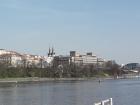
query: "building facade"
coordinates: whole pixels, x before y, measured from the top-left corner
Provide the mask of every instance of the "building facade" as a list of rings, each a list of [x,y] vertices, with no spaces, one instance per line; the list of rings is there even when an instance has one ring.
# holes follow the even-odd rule
[[[104,59],[100,58],[98,58],[95,54],[94,56],[92,52],[89,52],[84,55],[82,55],[78,53],[75,51],[70,51],[71,63],[77,64],[80,65],[96,65],[97,64],[101,65],[106,61]]]
[[[53,65],[54,67],[58,67],[60,65],[69,65],[71,60],[70,56],[55,56],[53,61]]]
[[[4,55],[0,55],[0,63],[3,64],[4,64],[10,67],[17,67],[22,65],[22,55],[18,54],[2,54]]]
[[[123,69],[130,70],[140,70],[140,64],[138,63],[130,63],[125,65],[124,65]]]

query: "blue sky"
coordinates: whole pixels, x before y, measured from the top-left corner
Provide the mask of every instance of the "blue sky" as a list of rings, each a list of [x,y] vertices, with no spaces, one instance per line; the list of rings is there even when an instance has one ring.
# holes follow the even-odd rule
[[[57,54],[69,54],[69,50],[76,50],[83,53],[85,52],[92,51],[97,54],[97,55],[107,59],[115,59],[119,63],[140,62],[140,51],[139,47],[140,41],[140,0],[0,0],[0,48],[15,50],[21,52],[25,52],[29,53],[45,55],[47,53],[49,46],[54,46]]]

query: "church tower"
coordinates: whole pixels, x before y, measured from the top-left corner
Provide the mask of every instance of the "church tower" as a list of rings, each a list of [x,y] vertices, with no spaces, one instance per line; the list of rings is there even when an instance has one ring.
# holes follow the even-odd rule
[[[55,55],[54,48],[52,46],[52,51],[51,54],[53,58]]]
[[[49,50],[48,57],[52,56],[51,55],[51,50],[49,46]]]
[[[55,55],[54,49],[53,46],[51,50],[49,47],[49,50],[48,57],[54,57]]]

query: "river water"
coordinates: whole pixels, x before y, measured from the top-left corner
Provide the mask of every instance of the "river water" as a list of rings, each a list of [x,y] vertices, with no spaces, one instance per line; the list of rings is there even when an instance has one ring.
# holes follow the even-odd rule
[[[77,81],[53,81],[38,83],[22,83],[15,85],[16,84],[6,85],[0,85],[0,105],[94,105],[92,104],[101,100],[107,99],[112,97],[114,105],[140,105],[140,79],[131,79],[129,80],[103,80],[100,84],[99,82],[95,80]]]

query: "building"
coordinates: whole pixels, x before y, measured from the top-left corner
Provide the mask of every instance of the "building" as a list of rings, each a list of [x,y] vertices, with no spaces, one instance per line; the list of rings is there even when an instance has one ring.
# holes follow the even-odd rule
[[[80,65],[96,65],[97,64],[101,65],[106,61],[104,59],[100,58],[98,58],[95,54],[94,56],[92,52],[89,52],[85,54],[87,55],[82,55],[78,53],[75,51],[70,51],[71,63],[77,64]]]
[[[83,59],[81,55],[79,55],[81,54],[76,52],[76,51],[70,51],[71,63],[73,63],[79,65],[83,65]]]
[[[52,48],[49,48],[48,57],[45,57],[45,61],[47,62],[47,66],[53,66],[54,56],[55,58],[55,53],[54,48],[50,49]]]
[[[92,65],[97,63],[98,57],[97,59],[96,55],[92,55],[92,53],[87,53],[86,55],[82,55],[83,61],[83,65]]]
[[[138,63],[129,63],[125,65],[124,64],[123,69],[130,70],[140,70],[140,64]]]
[[[97,58],[97,61],[98,65],[103,66],[105,66],[106,60],[102,58]]]
[[[6,54],[0,55],[0,63],[3,64],[4,64],[11,67],[17,67],[22,65],[22,58],[23,56],[17,53],[15,54]]]
[[[10,51],[8,51],[4,49],[0,49],[0,55],[6,54],[10,54]]]
[[[23,62],[24,67],[29,67],[27,68],[32,67],[38,67],[38,66],[40,62],[41,57],[36,55],[24,54],[23,55],[24,57],[23,58],[24,64]]]
[[[29,54],[21,54],[17,52],[13,51],[3,50],[5,49],[0,49],[0,63],[3,63],[9,65],[13,67],[27,67],[29,68],[34,67],[41,68],[45,68],[49,66],[67,65],[74,63],[74,64],[81,65],[102,65],[104,62],[105,61],[101,58],[99,58],[91,52],[86,53],[85,55],[78,53],[75,51],[70,51],[70,56],[65,56],[59,55],[61,56],[55,56],[55,53],[54,48],[49,48],[48,56],[33,55]]]
[[[69,65],[71,60],[70,56],[55,56],[53,62],[53,66],[58,67],[60,65]]]
[[[17,52],[13,51],[9,51],[2,49],[0,49],[0,62],[1,64],[5,64],[9,66],[10,67],[29,67],[27,68],[34,67],[41,68],[45,68],[47,64],[46,59],[46,57],[44,56],[35,55],[27,54],[21,54]]]
[[[4,49],[0,49],[0,63],[2,64],[6,64],[11,67],[20,67],[18,66],[23,67],[33,68],[31,67],[40,68],[45,68],[52,65],[53,64],[53,60],[55,56],[55,53],[53,47],[51,50],[49,47],[49,51],[48,56],[33,55],[31,54],[21,54],[17,52],[13,51],[9,51]]]

